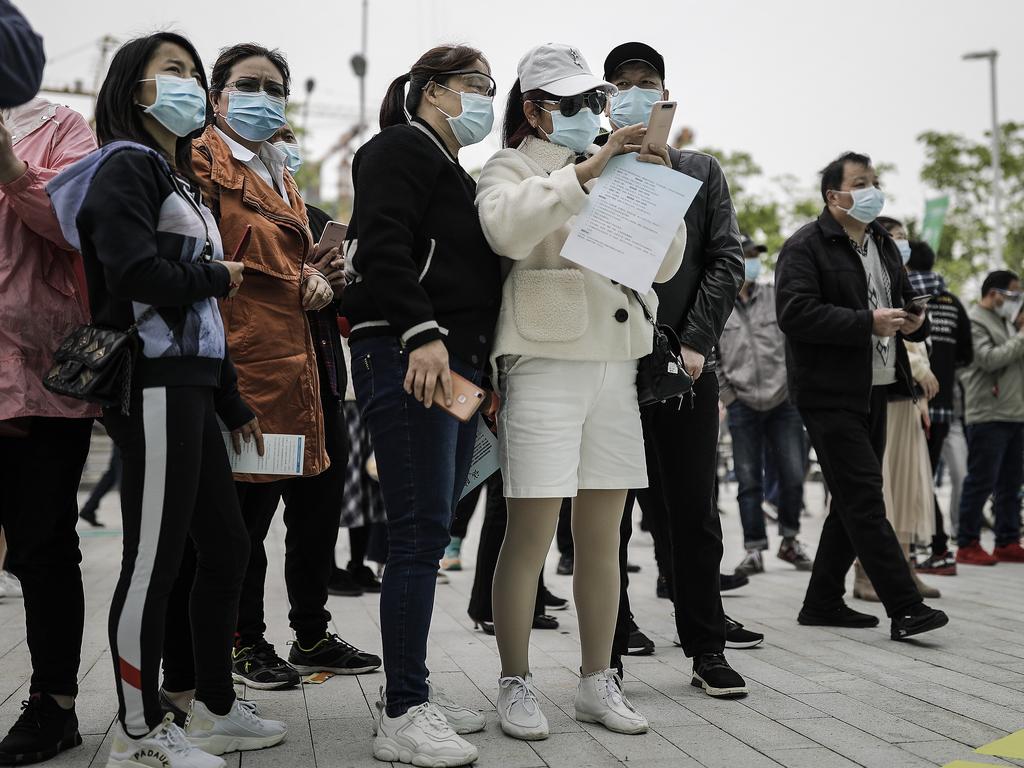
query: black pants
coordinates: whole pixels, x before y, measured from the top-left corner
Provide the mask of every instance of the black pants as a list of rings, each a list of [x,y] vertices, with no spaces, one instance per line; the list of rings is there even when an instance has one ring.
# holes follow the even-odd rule
[[[129,735],[139,736],[155,728],[164,718],[158,700],[158,673],[163,649],[169,596],[178,577],[188,537],[196,547],[195,577],[189,603],[196,672],[196,697],[215,712],[226,713],[234,698],[230,665],[230,652],[241,584],[250,549],[233,486],[226,450],[215,412],[212,388],[166,387],[133,392],[130,416],[124,416],[116,409],[107,409],[104,418],[106,428],[121,450],[123,470],[121,496],[123,527],[123,556],[121,572],[111,606],[109,632],[119,703],[119,717]]]
[[[236,483],[242,514],[249,533],[251,552],[243,586],[238,618],[239,643],[245,647],[265,635],[264,595],[267,567],[265,540],[280,500],[285,500],[284,521],[286,528],[284,573],[290,608],[289,621],[302,647],[310,647],[325,636],[331,616],[327,610],[328,586],[334,565],[334,554],[340,519],[342,494],[348,454],[347,434],[336,398],[323,398],[325,448],[332,465],[318,476],[294,478],[267,483]]]
[[[689,657],[724,650],[726,628],[720,593],[720,567],[723,550],[721,525],[715,502],[716,461],[719,425],[718,408],[718,382],[713,370],[705,373],[694,384],[693,399],[684,398],[681,408],[677,403],[651,405],[641,412],[647,456],[649,487],[636,493],[657,546],[662,552],[661,561],[669,563],[677,628],[684,653]],[[623,639],[628,640],[628,607],[620,610],[613,655],[624,651]],[[627,513],[632,511],[632,501],[627,498]],[[624,563],[624,550],[620,550],[620,563]]]
[[[572,498],[567,498],[562,500],[556,531],[556,545],[560,554],[564,556],[574,557],[574,544],[571,524],[572,502]]]
[[[486,483],[481,483],[472,490],[458,502],[451,524],[450,531],[452,537],[461,539],[465,537],[467,533],[469,524],[477,506],[480,496],[484,489]]]
[[[115,445],[112,452],[110,462],[107,469],[93,489],[88,499],[81,509],[81,516],[86,517],[94,516],[104,496],[112,490],[119,487],[121,476],[121,462],[120,451]]]
[[[492,602],[492,584],[497,561],[507,526],[507,507],[503,493],[502,474],[497,472],[485,482],[487,494],[478,547],[473,583],[468,611],[469,616],[476,621],[493,621]],[[540,577],[535,606],[535,616],[544,613],[543,591],[544,584],[542,571]]]
[[[27,643],[32,662],[31,694],[42,692],[59,695],[76,696],[85,611],[79,542],[75,528],[78,519],[76,494],[89,449],[92,420],[33,417],[26,437],[0,437],[0,523],[6,532],[8,547],[8,569],[20,579],[24,598]]]
[[[885,513],[881,467],[886,441],[887,397],[885,387],[873,387],[869,415],[845,410],[801,409],[802,415],[827,483],[833,494],[830,509],[824,523],[803,607],[813,611],[830,611],[841,605],[845,589],[845,578],[855,558],[859,559],[890,617],[922,601],[911,577],[903,550]]]
[[[628,545],[632,535],[633,523],[633,511],[636,498],[636,493],[631,491],[627,496],[626,504],[620,526],[619,565],[620,582],[619,593],[619,607],[612,648],[611,668],[622,669],[622,657],[628,651],[628,643],[633,616],[631,609],[628,593],[629,578],[627,567],[627,557]]]
[[[941,459],[941,451],[950,431],[950,422],[933,422],[927,439],[931,470],[934,477]],[[935,530],[931,546],[932,554],[938,556],[948,551],[948,535],[945,530],[943,515],[937,499],[937,495],[933,493],[935,521]]]

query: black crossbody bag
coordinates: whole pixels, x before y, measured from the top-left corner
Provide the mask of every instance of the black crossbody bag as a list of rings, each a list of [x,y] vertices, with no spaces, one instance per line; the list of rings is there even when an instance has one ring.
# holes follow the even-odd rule
[[[681,344],[674,330],[668,325],[658,324],[643,298],[637,291],[631,289],[653,329],[653,348],[651,353],[638,361],[637,383],[638,404],[643,407],[677,398],[681,398],[692,390],[693,380],[685,369],[681,356]]]

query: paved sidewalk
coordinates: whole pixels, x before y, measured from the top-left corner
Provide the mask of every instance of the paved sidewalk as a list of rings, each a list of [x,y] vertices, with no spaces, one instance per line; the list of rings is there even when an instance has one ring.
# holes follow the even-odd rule
[[[808,577],[773,557],[767,559],[768,572],[725,598],[726,612],[768,636],[763,648],[729,652],[730,661],[749,681],[752,695],[741,701],[714,701],[688,685],[689,662],[671,643],[673,631],[669,602],[654,597],[655,570],[650,538],[637,531],[630,557],[644,569],[633,578],[631,594],[638,623],[658,643],[656,656],[627,660],[627,695],[651,720],[652,732],[642,737],[621,736],[574,722],[572,703],[579,655],[576,621],[572,609],[559,614],[561,630],[533,632],[532,663],[553,734],[547,741],[528,744],[503,737],[492,709],[499,667],[494,639],[474,631],[465,611],[471,586],[479,518],[475,519],[465,548],[467,571],[451,574],[451,584],[438,589],[429,663],[435,681],[460,701],[488,713],[487,731],[470,737],[481,749],[480,765],[504,768],[638,766],[645,768],[753,768],[782,765],[791,768],[908,768],[940,766],[958,759],[1001,765],[1024,764],[973,754],[971,750],[1024,727],[1024,566],[962,569],[956,578],[931,577],[945,595],[935,603],[951,615],[951,625],[916,642],[898,643],[888,640],[888,624],[879,605],[855,605],[884,618],[880,629],[853,631],[801,628],[794,621]],[[230,756],[227,764],[247,768],[359,768],[382,765],[371,757],[371,707],[383,673],[353,678],[337,677],[322,685],[275,693],[248,691],[267,715],[288,721],[290,733],[286,744],[269,751]],[[116,702],[106,635],[107,612],[120,558],[120,535],[114,527],[100,531],[82,530],[88,610],[78,711],[86,744],[47,765],[81,768],[105,765]],[[0,601],[0,729],[7,732],[27,695],[28,660],[20,600]],[[330,599],[337,631],[357,646],[380,651],[375,597]],[[272,639],[283,648],[289,638],[282,570],[282,528],[273,529],[267,607]],[[741,538],[732,485],[723,486],[727,569],[739,561]],[[808,485],[813,518],[805,518],[805,539],[813,549],[821,523],[820,485]],[[571,598],[571,579],[554,575],[553,557],[546,582],[554,593]],[[118,520],[116,495],[106,499],[99,516],[113,526]]]

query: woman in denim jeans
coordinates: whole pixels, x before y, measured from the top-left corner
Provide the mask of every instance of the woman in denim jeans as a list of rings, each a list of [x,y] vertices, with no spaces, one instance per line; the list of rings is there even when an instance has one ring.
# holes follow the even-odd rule
[[[462,424],[435,404],[439,398],[452,403],[451,370],[478,384],[489,358],[500,295],[500,263],[483,236],[474,204],[476,184],[458,163],[459,148],[482,140],[491,131],[494,87],[488,64],[480,52],[466,46],[442,46],[429,51],[390,86],[380,113],[381,132],[359,150],[353,164],[355,201],[345,249],[348,283],[342,309],[351,326],[352,371],[357,401],[373,442],[388,522],[390,552],[381,592],[381,625],[387,686],[379,706],[374,753],[381,760],[444,766],[466,765],[477,759],[477,749],[456,734],[482,730],[484,718],[439,696],[429,684],[425,658],[438,566],[449,540],[449,523],[468,474],[477,422]]]

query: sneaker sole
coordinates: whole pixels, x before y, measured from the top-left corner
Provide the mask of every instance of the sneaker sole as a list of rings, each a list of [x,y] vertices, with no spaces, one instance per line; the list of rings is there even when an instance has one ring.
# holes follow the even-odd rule
[[[956,567],[945,567],[941,568],[918,568],[916,569],[918,573],[940,576],[954,576],[958,573]]]
[[[917,628],[910,632],[898,632],[891,629],[891,639],[895,641],[899,641],[931,631],[938,629],[947,625],[949,621],[948,617],[943,613],[936,616],[928,623]]]
[[[262,682],[257,682],[236,673],[232,673],[233,682],[258,690],[278,690],[290,688],[297,686],[302,680],[294,681],[290,680],[286,681]]]
[[[647,656],[654,655],[655,651],[655,647],[652,645],[650,646],[646,646],[628,649],[624,655],[631,656]]]
[[[547,610],[554,611],[562,611],[568,609],[568,603],[560,605],[550,605],[546,604],[545,607]]]
[[[717,698],[740,698],[749,695],[749,689],[746,685],[729,688],[716,688],[710,685],[700,677],[697,673],[692,673],[691,686],[703,689],[707,695]]]
[[[575,718],[578,722],[585,723],[590,723],[600,725],[612,732],[630,735],[637,735],[645,733],[649,730],[649,725],[646,723],[641,724],[633,723],[619,727],[611,725],[607,723],[599,717],[575,710]]]
[[[531,731],[501,722],[500,724],[502,732],[506,735],[513,738],[526,741],[538,741],[547,739],[550,735],[549,730],[539,731]]]
[[[317,666],[311,666],[299,665],[292,662],[289,662],[294,669],[301,675],[310,675],[322,672],[329,672],[338,675],[355,675],[364,674],[375,671],[380,668],[381,664],[369,665],[358,667],[348,668]]]
[[[462,766],[470,765],[479,759],[479,755],[475,748],[472,754],[459,757],[435,757],[414,752],[408,748],[402,747],[389,738],[378,736],[374,739],[373,754],[376,759],[386,762],[395,762],[418,766],[422,768],[455,768]]]
[[[285,740],[287,733],[283,733],[276,736],[260,737],[239,737],[223,736],[197,737],[185,732],[189,742],[206,753],[218,756],[228,753],[251,751],[256,751],[273,747],[279,744]]]
[[[806,618],[801,614],[797,619],[799,625],[806,626],[815,626],[854,629],[864,629],[875,628],[879,626],[879,620],[873,617],[874,621],[865,620],[855,623],[847,623],[832,621],[826,619]]]
[[[736,649],[749,649],[754,648],[762,644],[765,639],[763,637],[756,640],[746,641],[731,641],[727,639],[725,643],[725,648]]]
[[[46,761],[63,752],[83,744],[83,739],[78,731],[62,740],[54,747],[34,752],[29,752],[11,755],[0,755],[0,765],[21,765]]]

